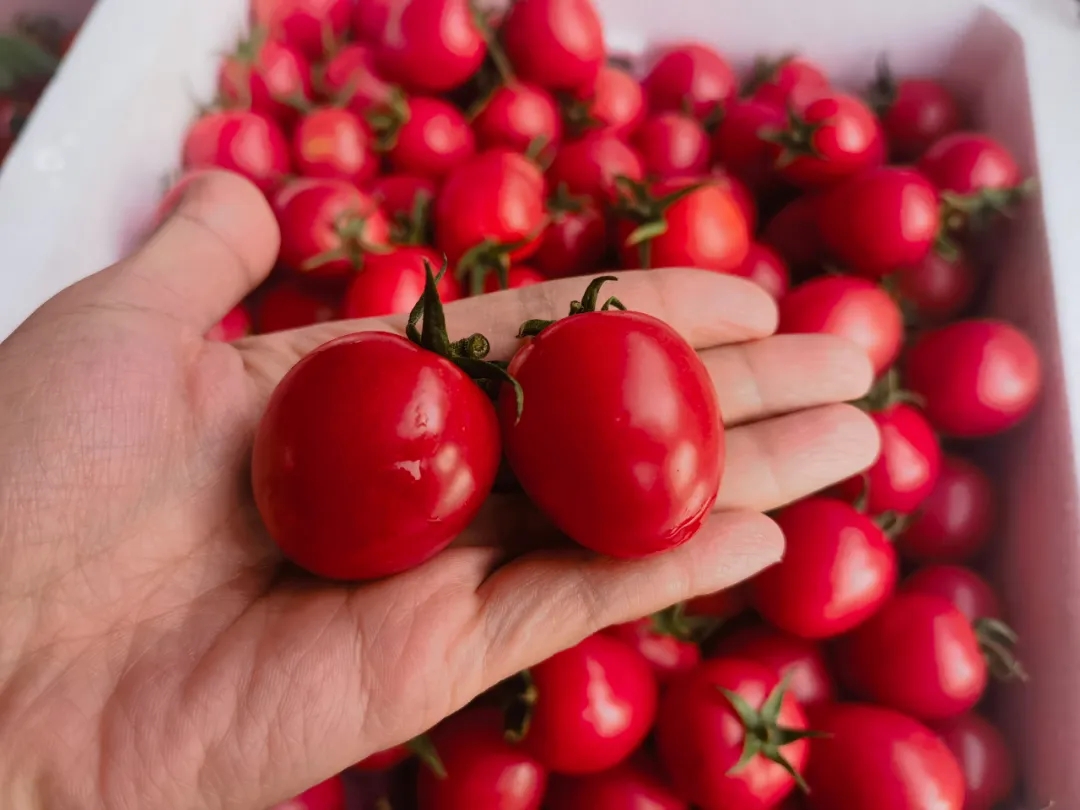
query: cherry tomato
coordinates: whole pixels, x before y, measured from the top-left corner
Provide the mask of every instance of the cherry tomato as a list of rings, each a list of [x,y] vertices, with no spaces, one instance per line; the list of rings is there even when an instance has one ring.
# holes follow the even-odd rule
[[[787,678],[788,692],[808,712],[833,702],[836,696],[836,688],[824,654],[820,646],[815,642],[789,634],[764,624],[755,624],[740,629],[721,638],[710,653],[710,657],[734,658],[754,661],[769,668],[779,681]]]
[[[341,179],[363,187],[375,177],[379,170],[379,160],[373,149],[371,133],[363,119],[346,110],[334,108],[322,108],[309,113],[301,119],[293,134],[293,151],[295,164],[299,172],[307,177]]]
[[[505,289],[517,289],[542,283],[549,279],[533,268],[519,265],[510,268],[507,273],[507,285],[503,288],[497,273],[490,274],[485,278],[484,293],[493,293]]]
[[[807,777],[810,787],[808,802],[814,810],[963,810],[965,794],[963,775],[957,762],[944,743],[930,730],[912,718],[886,708],[857,704],[835,705],[816,721],[816,728],[827,736],[813,742]]]
[[[830,91],[819,95],[797,114],[796,118],[782,134],[780,142],[782,150],[776,164],[779,174],[790,182],[804,188],[821,188],[881,164],[884,158],[883,139],[879,123],[871,110],[860,99],[842,93]]]
[[[991,436],[1015,426],[1034,408],[1041,388],[1042,372],[1038,353],[1028,337],[1012,325],[992,319],[973,319],[958,322],[923,334],[917,338],[907,354],[905,366],[905,380],[910,390],[924,398],[926,413],[934,427],[948,435],[967,438]]]
[[[762,137],[763,133],[782,131],[787,124],[785,108],[761,101],[740,100],[731,102],[726,108],[724,116],[712,137],[712,156],[729,172],[759,192],[770,190],[777,182],[775,167],[776,152],[774,144]]]
[[[270,39],[253,37],[240,45],[235,53],[224,60],[219,70],[218,90],[221,100],[229,107],[242,107],[286,123],[296,119],[297,110],[287,102],[310,100],[312,95],[311,66],[300,51],[283,43]]]
[[[637,651],[650,665],[659,683],[665,684],[678,675],[696,667],[701,662],[701,653],[699,647],[691,641],[686,641],[661,631],[652,617],[646,617],[636,621],[608,628],[605,633],[620,640]]]
[[[228,312],[205,336],[207,340],[223,342],[231,342],[250,335],[252,331],[252,318],[247,308],[242,302]]]
[[[388,253],[368,256],[363,269],[351,281],[344,300],[344,318],[364,318],[409,313],[423,294],[426,280],[425,260],[436,273],[442,264],[442,258],[432,249],[421,247],[400,247]],[[461,285],[450,272],[439,281],[438,290],[442,302],[449,303],[462,297]]]
[[[406,174],[413,174],[440,180],[475,153],[476,149],[475,137],[463,115],[452,105],[439,99],[413,96],[408,102],[409,116],[397,131],[395,140],[388,153],[389,160],[395,171]]]
[[[1012,796],[1016,781],[1016,766],[1007,742],[1001,732],[985,718],[973,713],[969,713],[935,725],[935,731],[957,760],[964,777],[967,795],[962,810],[993,810]]]
[[[794,56],[788,56],[776,61],[761,60],[756,68],[749,89],[749,97],[756,102],[764,102],[786,110],[789,104],[798,109],[803,107],[817,96],[830,89],[830,82],[822,69],[805,58]]]
[[[349,44],[339,50],[322,69],[320,87],[323,95],[345,106],[356,115],[365,116],[375,111],[387,113],[394,110],[401,100],[401,91],[397,86],[385,80],[377,71],[374,50],[369,45]]]
[[[947,600],[972,622],[985,618],[1000,619],[1002,614],[1000,601],[992,586],[974,571],[966,567],[951,565],[930,565],[918,570],[902,583],[901,591],[922,593],[939,596]]]
[[[272,810],[347,810],[347,795],[344,780],[338,775],[315,786],[290,800],[271,809]]]
[[[913,307],[920,321],[931,324],[939,324],[955,318],[966,310],[974,298],[978,281],[975,269],[965,254],[957,249],[954,255],[944,256],[936,251],[929,252],[923,260],[903,269],[895,275],[898,293],[905,302]]]
[[[736,96],[738,89],[736,75],[728,62],[712,48],[700,43],[687,43],[670,47],[660,55],[642,83],[652,112],[685,111],[700,119],[704,119]]]
[[[873,278],[880,278],[894,271],[923,261],[930,252],[939,230],[940,210],[938,195],[933,185],[916,171],[902,168],[884,167],[859,174],[827,191],[818,204],[819,228],[826,248],[838,259],[854,272]]]
[[[487,44],[474,18],[468,0],[409,0],[390,4],[384,28],[374,45],[377,67],[382,74],[413,92],[437,94],[453,89],[477,72],[487,53]]]
[[[641,156],[623,140],[613,133],[604,131],[593,131],[579,139],[565,143],[558,152],[548,172],[548,181],[554,189],[563,183],[570,194],[588,196],[599,205],[616,200],[618,195],[617,178],[624,177],[640,182],[644,177],[644,168]]]
[[[916,161],[934,142],[960,128],[961,118],[959,106],[954,96],[937,80],[926,78],[909,78],[892,83],[888,76],[880,77],[874,90],[879,99],[878,110],[893,159],[902,162]]]
[[[607,225],[604,215],[592,201],[587,199],[570,202],[570,206],[555,207],[549,206],[551,221],[531,262],[548,278],[559,278],[584,274],[593,271],[598,265],[607,248]]]
[[[605,65],[600,70],[593,86],[580,94],[579,105],[571,106],[568,116],[569,122],[579,136],[586,129],[597,127],[623,138],[630,138],[645,118],[646,108],[643,88],[638,80],[624,70]]]
[[[493,93],[472,123],[481,150],[502,147],[533,156],[546,153],[553,154],[562,138],[562,121],[557,103],[549,92],[538,86],[518,82],[500,87]]]
[[[761,236],[761,241],[774,249],[788,264],[792,272],[802,275],[819,270],[824,253],[824,247],[818,227],[817,196],[804,195],[785,206],[766,225]]]
[[[927,420],[917,408],[901,402],[871,414],[881,435],[881,450],[877,460],[866,472],[845,481],[837,487],[839,496],[847,500],[866,499],[865,511],[872,515],[880,515],[889,512],[908,514],[914,512],[932,493],[940,474],[942,455],[940,444]]]
[[[502,34],[506,52],[518,77],[523,80],[554,91],[581,91],[593,85],[606,58],[603,30],[599,16],[591,0],[518,0],[511,7],[502,28]]]
[[[673,793],[662,777],[657,766],[643,757],[637,757],[610,770],[600,773],[575,777],[556,776],[551,779],[547,793],[546,806],[560,810],[688,810],[688,805]]]
[[[760,242],[751,242],[746,258],[741,265],[730,272],[735,275],[750,279],[767,291],[777,302],[786,295],[790,285],[790,275],[785,262],[774,249]]]
[[[957,132],[945,136],[934,143],[918,162],[918,167],[940,190],[962,195],[974,194],[986,190],[1005,190],[1013,188],[1020,184],[1022,177],[1014,158],[1006,148],[990,136],[979,133]]]
[[[418,777],[418,805],[425,810],[540,810],[547,781],[547,772],[539,762],[531,756],[524,746],[512,744],[505,739],[501,714],[492,709],[469,709],[446,720],[430,733],[431,739],[445,767],[446,777],[441,779],[428,768],[421,768]]]
[[[282,131],[274,121],[257,113],[235,110],[208,114],[194,123],[188,131],[183,146],[183,164],[186,169],[222,168],[240,174],[253,182],[265,193],[270,193],[280,185],[291,168],[289,144]]]
[[[958,609],[942,597],[913,591],[900,591],[871,618],[840,640],[837,652],[839,677],[857,694],[922,720],[939,720],[957,716],[972,709],[984,694],[988,680],[988,669],[972,624]]]
[[[264,292],[257,301],[256,320],[259,334],[263,334],[300,328],[315,324],[339,319],[339,311],[333,297],[320,291],[308,289],[296,282],[288,281],[275,285]]]
[[[526,493],[558,527],[577,542],[597,552],[625,558],[644,556],[685,543],[697,530],[715,503],[724,457],[724,435],[713,383],[696,353],[672,328],[640,312],[594,311],[601,279],[592,283],[582,299],[584,311],[553,323],[524,345],[511,361],[509,370],[524,389],[525,407],[518,420],[513,395],[504,388],[499,404],[507,457]],[[651,384],[637,384],[647,377]]]
[[[253,23],[267,30],[270,39],[281,41],[297,49],[309,59],[316,60],[323,56],[328,45],[344,36],[349,28],[352,0],[252,0],[251,5]]]
[[[658,179],[703,175],[708,168],[710,156],[709,140],[702,126],[693,118],[681,113],[668,111],[654,116],[646,120],[635,134],[633,144],[642,158],[647,176]]]
[[[361,266],[365,256],[385,250],[389,247],[389,223],[372,198],[351,185],[339,182],[335,184],[326,183],[306,188],[295,194],[280,211],[279,220],[281,235],[280,260],[292,270],[310,278],[326,279],[346,277]]]
[[[984,549],[996,522],[997,495],[990,479],[978,466],[957,456],[945,455],[936,486],[898,539],[898,548],[905,558],[919,563],[968,561]]]
[[[882,530],[869,518],[842,501],[815,496],[789,506],[780,512],[776,519],[787,541],[786,555],[781,562],[758,575],[751,583],[751,599],[754,606],[767,621],[781,629],[804,638],[821,639],[839,635],[861,624],[886,603],[894,590],[898,573],[898,565],[894,549]]]
[[[829,333],[845,338],[855,343],[868,354],[876,373],[880,374],[890,367],[899,354],[904,336],[902,313],[894,300],[880,287],[869,280],[840,276],[827,276],[806,282],[794,288],[780,302],[779,332],[783,334],[804,333]]]
[[[809,748],[807,741],[796,737],[808,727],[803,709],[790,693],[786,693],[773,671],[759,663],[735,658],[711,659],[672,683],[663,695],[657,721],[656,736],[658,753],[679,794],[704,810],[766,810],[775,806],[796,788],[796,780],[780,763],[786,761],[794,772],[803,772]],[[748,749],[754,754],[748,761],[742,761]]]

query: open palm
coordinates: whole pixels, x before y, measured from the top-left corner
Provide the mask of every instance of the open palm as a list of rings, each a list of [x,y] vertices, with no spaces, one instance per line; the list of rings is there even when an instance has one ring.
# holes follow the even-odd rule
[[[540,550],[547,528],[526,505],[509,496],[493,498],[472,528],[450,549],[414,571],[373,584],[341,585],[311,581],[285,566],[261,527],[249,490],[248,459],[253,431],[275,382],[304,354],[337,334],[366,329],[402,330],[401,319],[336,323],[225,344],[204,341],[204,331],[268,273],[277,251],[277,229],[262,196],[238,178],[214,174],[192,186],[178,210],[138,254],[72,287],[46,304],[0,347],[0,807],[264,809],[364,757],[422,732],[483,690],[599,629],[738,582],[781,557],[780,531],[762,513],[865,468],[877,451],[876,431],[857,410],[834,403],[860,396],[871,381],[868,362],[852,346],[825,336],[773,337],[776,310],[765,294],[739,279],[688,270],[624,274],[617,286],[623,303],[666,319],[698,348],[716,383],[729,433],[728,465],[715,513],[697,538],[680,549],[644,561],[619,562],[567,550]],[[557,318],[583,286],[572,280],[450,305],[446,314],[453,334],[486,333],[500,358],[513,352],[515,327],[527,317]]]

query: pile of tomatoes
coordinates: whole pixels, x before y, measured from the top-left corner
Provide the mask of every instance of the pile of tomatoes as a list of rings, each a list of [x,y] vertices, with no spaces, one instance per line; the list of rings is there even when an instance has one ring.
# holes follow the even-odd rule
[[[213,330],[223,341],[335,319],[412,313],[407,336],[375,332],[343,337],[308,356],[281,382],[259,430],[253,463],[256,497],[269,530],[288,557],[318,575],[362,580],[405,570],[436,554],[465,528],[493,487],[504,457],[522,488],[566,535],[598,553],[635,558],[688,540],[712,505],[723,464],[723,434],[708,378],[687,345],[664,324],[618,305],[618,285],[596,277],[614,269],[686,266],[749,277],[779,301],[781,333],[835,333],[863,347],[880,378],[863,404],[881,429],[882,454],[867,472],[777,513],[788,547],[783,561],[744,585],[590,637],[501,687],[512,695],[509,715],[485,701],[446,720],[421,739],[371,758],[295,800],[310,810],[344,807],[346,780],[362,781],[369,807],[438,810],[767,810],[993,810],[1017,794],[1013,756],[1001,732],[979,713],[992,678],[1025,679],[997,592],[976,570],[995,531],[998,493],[971,448],[1017,425],[1034,408],[1041,386],[1040,360],[1030,339],[1013,324],[972,315],[991,268],[994,228],[1031,190],[1011,154],[992,137],[968,130],[959,100],[934,79],[880,76],[864,94],[839,90],[816,64],[799,56],[761,62],[745,78],[706,43],[670,43],[633,69],[610,56],[592,0],[518,0],[503,12],[480,11],[466,0],[253,0],[253,35],[221,66],[218,105],[192,125],[184,144],[184,184],[203,170],[225,168],[257,183],[277,215],[282,237],[279,266],[268,282]],[[591,470],[590,458],[604,452],[608,471],[624,461],[605,395],[582,400],[572,381],[586,375],[614,399],[621,350],[630,339],[648,344],[682,434],[654,436],[653,472],[669,464],[677,442],[693,472],[676,482],[627,469],[624,481]],[[441,303],[566,276],[588,276],[567,318],[523,324],[522,347],[509,365],[488,362],[484,336],[447,336]],[[391,416],[370,405],[370,391],[399,391],[416,411]],[[336,442],[332,426],[350,419],[372,435]],[[556,476],[549,465],[557,457],[575,460]],[[324,424],[301,418],[317,401]]]

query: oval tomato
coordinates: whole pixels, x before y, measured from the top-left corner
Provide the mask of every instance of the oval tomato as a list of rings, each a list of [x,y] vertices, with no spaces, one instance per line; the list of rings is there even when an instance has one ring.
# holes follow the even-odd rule
[[[310,100],[312,95],[311,66],[300,51],[281,42],[255,36],[241,44],[233,55],[226,58],[219,69],[218,90],[221,101],[227,106],[242,107],[286,123],[295,119],[298,111],[287,102]]]
[[[308,278],[331,279],[347,277],[362,265],[365,256],[388,249],[390,233],[389,223],[372,198],[349,184],[338,181],[321,183],[302,189],[289,199],[280,212],[281,245],[280,258],[287,267]]]
[[[909,389],[923,398],[925,412],[935,428],[950,436],[976,438],[998,434],[1018,424],[1035,406],[1042,386],[1042,369],[1038,353],[1028,336],[1010,324],[992,319],[973,319],[958,322],[920,335],[907,353],[905,365],[905,381]]]
[[[917,570],[902,583],[901,591],[923,593],[938,596],[945,599],[955,607],[972,623],[985,618],[1000,619],[1002,614],[1000,601],[993,587],[975,571],[961,566],[949,565],[931,565]]]
[[[377,69],[389,79],[399,83],[410,91],[435,94],[453,89],[472,76],[480,67],[487,53],[486,41],[475,20],[468,0],[410,0],[390,4],[382,31],[374,43]]]
[[[687,804],[679,798],[665,782],[655,764],[641,756],[605,772],[577,777],[555,777],[551,779],[546,799],[546,806],[560,810],[688,810]]]
[[[751,583],[751,599],[754,606],[765,619],[777,627],[804,638],[817,639],[839,635],[861,624],[888,601],[894,590],[898,572],[896,554],[889,540],[874,522],[844,502],[822,497],[812,497],[783,509],[776,518],[787,542],[785,557],[780,563],[762,572]]]
[[[397,130],[394,141],[386,156],[396,172],[423,176],[438,181],[471,157],[476,151],[475,135],[464,117],[453,105],[436,98],[414,97],[408,101],[408,117]]]
[[[830,91],[819,95],[798,112],[798,116],[781,135],[776,166],[780,175],[790,182],[804,188],[821,188],[883,163],[884,149],[881,128],[874,114],[860,99],[846,94]]]
[[[761,101],[741,100],[732,102],[727,106],[724,116],[712,137],[712,156],[729,172],[759,192],[770,190],[777,182],[775,166],[776,153],[775,145],[762,136],[771,132],[779,133],[787,126],[787,117],[785,108]]]
[[[187,132],[183,146],[183,164],[186,169],[222,168],[247,177],[267,195],[280,186],[291,169],[289,144],[283,132],[273,120],[255,113],[237,110],[212,113],[197,120]]]
[[[252,330],[252,319],[246,306],[242,302],[228,312],[219,323],[206,333],[205,338],[212,341],[227,342],[238,340],[251,334]]]
[[[568,108],[568,121],[575,130],[575,134],[580,135],[583,131],[594,127],[609,131],[622,138],[630,138],[644,120],[646,111],[644,91],[639,81],[627,72],[618,68],[606,65],[601,67],[593,86],[581,92],[577,103]]]
[[[936,725],[935,731],[956,758],[963,774],[966,787],[964,810],[993,810],[1012,796],[1016,781],[1016,768],[1013,756],[1003,735],[990,721],[974,713],[970,713]]]
[[[319,323],[335,320],[339,318],[339,308],[333,296],[322,291],[309,289],[292,280],[276,284],[263,292],[258,298],[256,320],[259,333],[263,334],[300,328]]]
[[[525,406],[519,420],[513,395],[504,388],[499,403],[507,457],[526,493],[561,530],[586,548],[618,558],[640,557],[685,543],[697,531],[715,502],[724,460],[724,435],[715,390],[704,365],[687,342],[663,322],[639,312],[594,311],[601,279],[596,280],[582,299],[584,311],[548,325],[518,351],[508,369],[524,390]],[[654,382],[639,385],[646,377]]]
[[[746,258],[740,266],[729,272],[733,274],[753,281],[768,292],[777,302],[786,295],[790,284],[790,274],[784,261],[774,249],[760,242],[751,242]]]
[[[426,280],[426,262],[438,273],[443,259],[433,250],[423,247],[400,247],[388,253],[368,257],[362,271],[355,276],[350,283],[344,299],[344,318],[360,318],[409,313],[423,294]],[[462,297],[461,284],[448,271],[438,283],[439,298],[446,304]]]
[[[253,22],[267,31],[271,39],[284,42],[302,52],[308,59],[317,60],[324,55],[327,44],[343,38],[349,27],[351,12],[351,0],[251,0],[251,12]]]
[[[764,102],[786,110],[790,104],[796,109],[801,109],[815,97],[830,89],[829,80],[822,69],[808,60],[798,56],[788,56],[772,62],[765,60],[758,63],[748,89],[750,98],[756,102]]]
[[[936,486],[898,539],[898,547],[904,557],[918,563],[943,562],[964,562],[977,555],[986,545],[996,521],[996,508],[997,496],[990,478],[978,466],[960,457],[945,455]]]
[[[557,103],[549,92],[538,86],[518,82],[502,86],[493,93],[473,121],[473,127],[481,149],[505,148],[535,157],[541,154],[553,154],[562,138],[562,121]]]
[[[906,78],[894,83],[886,76],[882,76],[875,87],[875,94],[880,96],[879,113],[892,156],[899,162],[916,161],[934,142],[958,129],[961,122],[960,108],[955,98],[938,80],[926,78]]]
[[[570,194],[589,197],[598,205],[616,200],[619,193],[616,179],[622,176],[634,181],[641,181],[644,176],[644,167],[640,155],[618,136],[608,131],[589,132],[580,139],[563,144],[548,171],[548,180],[553,189],[563,185]]]
[[[379,172],[379,160],[374,151],[371,133],[366,123],[354,114],[346,110],[334,108],[322,108],[309,113],[302,118],[294,131],[293,140],[294,161],[297,169],[304,177],[341,179],[362,187],[367,185]]]
[[[693,669],[701,661],[701,653],[698,645],[690,641],[686,641],[661,631],[652,617],[646,617],[636,621],[614,626],[603,632],[617,638],[637,651],[651,665],[654,675],[661,684],[665,684],[678,675]]]
[[[955,318],[966,310],[974,298],[978,281],[975,269],[963,251],[957,250],[954,255],[944,256],[936,251],[931,251],[920,261],[911,266],[903,268],[895,275],[897,291],[905,303],[912,306],[919,321],[928,324],[938,324]]]
[[[642,83],[652,112],[687,111],[699,119],[703,119],[735,97],[738,91],[736,74],[727,61],[712,48],[701,43],[688,43],[670,47],[661,54]]]
[[[660,180],[704,174],[708,168],[710,156],[709,140],[704,129],[696,119],[681,113],[668,111],[654,116],[646,120],[634,135],[633,144],[642,158],[647,177]]]
[[[321,72],[320,90],[324,96],[341,104],[358,116],[366,116],[374,112],[391,113],[401,101],[401,89],[378,74],[376,67],[374,50],[368,45],[349,44],[341,48],[325,66]]]
[[[606,52],[601,21],[591,0],[519,0],[511,6],[501,31],[507,54],[519,78],[554,91],[580,91],[593,85],[605,60]]]

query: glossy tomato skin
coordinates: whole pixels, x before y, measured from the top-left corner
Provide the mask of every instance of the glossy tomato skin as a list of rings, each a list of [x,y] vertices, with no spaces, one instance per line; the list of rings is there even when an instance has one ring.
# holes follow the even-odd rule
[[[759,192],[770,190],[776,183],[775,159],[776,155],[775,146],[762,137],[763,133],[783,131],[787,124],[786,108],[762,101],[741,100],[732,102],[726,107],[725,115],[712,137],[712,156],[731,173]]]
[[[342,248],[346,241],[340,232],[342,223],[350,220],[363,223],[363,245],[380,250],[389,247],[389,223],[372,198],[351,185],[339,182],[318,184],[301,190],[287,202],[280,212],[279,221],[281,232],[281,261],[294,272],[311,279],[343,279],[357,269],[353,260],[348,257],[334,258],[312,265],[322,255]]]
[[[1022,178],[1014,158],[1004,146],[990,136],[979,133],[955,132],[940,139],[932,145],[918,162],[918,168],[925,175],[941,190],[966,195],[989,189],[1007,189],[1017,186]]]
[[[807,194],[797,198],[777,212],[764,227],[761,236],[761,241],[775,250],[785,260],[793,274],[804,276],[818,271],[824,255],[824,247],[818,225],[817,208],[819,197]]]
[[[1028,336],[1010,324],[992,319],[969,319],[924,333],[917,338],[906,355],[904,379],[909,389],[923,398],[926,414],[935,428],[947,435],[966,438],[978,438],[998,434],[1018,424],[1035,407],[1042,384],[1042,369],[1038,353]]]
[[[893,167],[882,167],[861,173],[828,190],[822,197],[818,206],[819,228],[826,248],[849,269],[864,276],[880,278],[902,268],[919,263],[929,254],[939,230],[940,206],[937,191],[930,182],[916,171]]]
[[[224,111],[207,115],[198,120],[188,131],[183,146],[183,164],[186,169],[222,168],[240,174],[253,182],[265,193],[270,194],[280,185],[291,169],[289,144],[279,126],[267,117],[247,111]]]
[[[532,709],[531,721],[521,745],[551,772],[571,775],[603,772],[627,759],[642,743],[652,727],[657,707],[657,684],[649,665],[639,653],[621,641],[603,634],[597,634],[529,669],[538,695]]]
[[[964,776],[966,791],[964,810],[995,810],[1012,795],[1016,784],[1016,767],[1013,756],[1003,735],[989,720],[974,713],[970,713],[935,725],[934,729],[955,757]]]
[[[867,353],[877,374],[881,374],[890,367],[899,354],[904,338],[903,316],[896,302],[879,286],[868,280],[842,276],[827,276],[806,282],[792,289],[780,303],[779,334],[828,333],[845,338],[855,343]]]
[[[586,201],[575,211],[553,212],[550,225],[545,231],[537,251],[531,261],[547,278],[559,278],[580,275],[590,272],[597,268],[606,250],[607,244],[607,222],[599,208],[590,201]]]
[[[790,275],[786,264],[781,256],[772,248],[760,242],[751,242],[746,258],[738,267],[731,271],[733,275],[737,275],[755,282],[778,301],[786,295],[790,286]]]
[[[339,774],[317,785],[288,801],[276,806],[270,810],[347,810],[347,794],[344,781]]]
[[[688,805],[674,793],[662,777],[658,767],[643,756],[638,756],[605,772],[577,777],[554,776],[550,781],[545,806],[559,810],[689,810]]]
[[[409,118],[398,130],[396,140],[388,153],[388,159],[396,172],[417,175],[439,181],[476,152],[475,135],[464,117],[453,105],[436,98],[414,97],[409,100]]]
[[[959,610],[941,596],[902,590],[867,621],[842,639],[837,649],[838,675],[856,694],[925,721],[949,719],[971,710],[984,694],[988,679],[987,665],[971,623]]]
[[[955,97],[938,81],[925,78],[908,78],[898,82],[895,89],[895,97],[881,117],[882,122],[892,157],[899,162],[915,161],[932,145],[943,137],[959,129],[961,122],[961,113]]]
[[[250,54],[243,50],[225,59],[219,70],[218,90],[221,100],[228,106],[244,107],[254,112],[266,115],[282,123],[288,123],[296,119],[297,113],[287,100],[308,100],[312,97],[311,65],[300,51],[282,42],[269,39],[263,42]]]
[[[689,110],[695,117],[703,118],[736,96],[738,89],[737,78],[729,63],[712,48],[701,43],[687,43],[673,46],[660,55],[643,82],[650,110],[654,113]]]
[[[552,153],[562,140],[563,126],[558,106],[552,94],[541,87],[520,82],[501,86],[492,94],[472,124],[480,149],[489,149],[503,147],[525,154],[542,143],[545,152]]]
[[[353,113],[343,109],[324,108],[311,112],[302,118],[294,132],[293,139],[294,164],[302,175],[315,178],[342,179],[364,188],[379,172],[379,159],[373,148],[373,139],[367,124]]]
[[[936,486],[896,542],[900,551],[906,559],[919,563],[950,562],[955,563],[969,561],[985,548],[995,524],[997,496],[992,482],[987,474],[975,464],[957,456],[945,455]]]
[[[490,274],[485,278],[484,293],[490,293],[496,292],[506,289],[517,289],[542,283],[548,280],[543,274],[531,267],[519,265],[510,268],[507,274],[507,286],[503,288],[497,274]]]
[[[316,60],[324,56],[327,42],[341,39],[348,29],[350,20],[351,0],[252,0],[251,6],[253,22],[266,29],[271,39],[282,41],[302,52],[308,59]]]
[[[815,810],[963,810],[965,794],[964,777],[957,762],[943,742],[929,729],[914,719],[886,708],[859,704],[844,704],[833,707],[816,720],[815,728],[828,736],[813,742],[807,777],[810,787],[807,804]]]
[[[249,310],[242,302],[228,312],[205,336],[207,340],[223,342],[231,342],[250,335],[252,331],[252,320]]]
[[[710,143],[704,129],[696,119],[678,112],[669,111],[650,117],[640,126],[633,139],[633,144],[642,158],[647,177],[661,180],[682,177],[703,175],[707,171],[710,157]]]
[[[854,501],[862,496],[866,497],[866,511],[873,516],[893,511],[905,515],[915,512],[933,491],[940,474],[942,453],[939,441],[931,427],[918,408],[901,402],[871,414],[881,437],[881,449],[878,459],[864,474],[856,476],[838,486],[840,497]]]
[[[423,247],[400,247],[388,253],[369,256],[361,273],[356,274],[350,283],[344,299],[344,318],[360,318],[409,313],[423,295],[426,279],[425,260],[437,274],[442,264],[442,257],[433,250]],[[438,291],[443,304],[462,298],[461,285],[449,271],[439,282]]]
[[[339,319],[339,308],[333,296],[320,290],[309,289],[294,281],[285,281],[274,285],[262,293],[258,300],[256,312],[256,322],[259,334],[263,334],[300,328],[320,323]]]
[[[882,163],[884,156],[883,138],[880,126],[872,111],[859,98],[838,92],[825,92],[807,104],[801,112],[802,122],[812,129],[808,145],[812,151],[808,154],[796,154],[788,158],[781,156],[777,164],[777,170],[787,181],[804,188],[822,188]]]
[[[1002,617],[1001,603],[993,587],[982,577],[970,568],[953,565],[931,565],[919,569],[902,583],[900,591],[936,595],[947,600],[971,622],[985,618],[998,619]]]
[[[512,6],[503,26],[502,31],[506,52],[519,78],[554,91],[580,91],[593,86],[606,57],[606,51],[601,21],[591,0],[521,0]]]
[[[418,805],[425,810],[540,810],[548,777],[546,770],[523,746],[510,743],[504,737],[502,716],[498,711],[489,709],[469,709],[449,718],[433,730],[429,736],[444,765],[447,776],[442,780],[427,768],[421,768],[418,777]]]
[[[810,101],[830,88],[829,79],[821,68],[805,58],[795,56],[780,60],[754,89],[750,97],[754,102],[763,102],[786,110],[789,104],[798,109],[802,108]]]
[[[339,337],[303,358],[285,377],[274,392],[256,435],[252,461],[255,498],[268,530],[285,555],[310,572],[335,580],[357,580],[383,577],[417,566],[449,544],[471,521],[490,492],[501,458],[496,413],[482,390],[452,363],[394,334],[369,332]],[[405,408],[424,410],[422,423],[401,419]],[[451,467],[444,462],[449,452],[455,460]]]
[[[320,75],[320,90],[326,97],[343,104],[356,115],[364,116],[373,111],[390,109],[400,91],[397,86],[383,78],[377,71],[374,51],[369,45],[350,44],[343,47],[327,62]]]
[[[631,138],[645,118],[646,110],[644,91],[639,81],[626,71],[605,64],[600,70],[594,84],[581,93],[582,100],[586,101],[588,116],[593,124],[622,138]]]
[[[683,544],[695,533],[715,503],[724,457],[724,436],[715,391],[706,369],[688,344],[665,324],[643,313],[610,311],[574,315],[558,321],[518,350],[509,367],[525,392],[525,407],[518,421],[513,398],[505,390],[499,403],[508,460],[528,495],[568,536],[594,551],[622,558],[640,557]],[[619,420],[611,420],[612,413],[625,415]],[[647,376],[654,383],[638,385]]]
[[[486,42],[473,17],[468,0],[409,0],[390,4],[383,30],[374,45],[378,70],[390,80],[399,83],[412,92],[433,94],[445,92],[461,84],[479,69],[487,52]]]
[[[759,709],[779,683],[774,673],[762,664],[736,658],[719,658],[706,661],[698,668],[674,681],[664,693],[657,720],[656,737],[659,756],[679,795],[705,810],[766,810],[775,806],[795,789],[795,781],[780,765],[758,756],[743,768],[732,771],[742,752],[746,730],[722,689],[739,694],[753,709]],[[782,728],[805,729],[808,724],[802,708],[790,693],[785,693],[777,723]],[[804,771],[809,746],[805,739],[781,747],[781,753],[798,772]]]
[[[932,250],[920,261],[908,267],[902,268],[895,276],[898,292],[904,301],[913,307],[921,323],[931,325],[940,324],[953,319],[962,314],[971,304],[977,289],[978,279],[974,266],[963,251],[958,251],[955,256],[946,257]]]
[[[660,632],[650,616],[635,621],[614,626],[605,630],[606,634],[618,639],[634,649],[649,663],[658,682],[664,685],[677,676],[696,667],[701,662],[701,652],[697,644]]]
[[[553,189],[564,183],[570,194],[590,197],[598,205],[614,201],[618,196],[617,177],[624,176],[637,181],[644,180],[645,170],[641,156],[619,136],[607,131],[593,131],[578,139],[563,144],[548,171],[548,181]]]
[[[885,604],[893,593],[898,575],[898,565],[894,549],[880,528],[867,517],[842,501],[815,496],[786,507],[776,518],[787,542],[786,554],[781,562],[758,575],[751,583],[751,603],[770,624],[803,638],[821,639],[839,635],[861,624]]]

